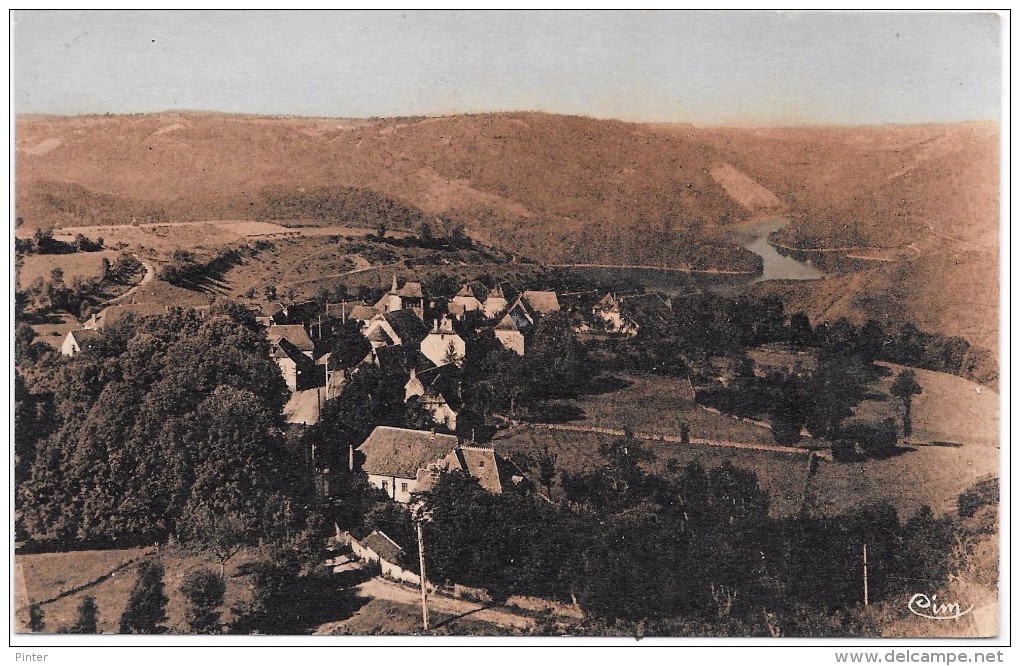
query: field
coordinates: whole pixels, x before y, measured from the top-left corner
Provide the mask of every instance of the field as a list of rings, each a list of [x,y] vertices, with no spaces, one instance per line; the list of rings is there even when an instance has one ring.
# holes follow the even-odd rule
[[[771,430],[727,415],[709,412],[693,401],[689,382],[653,375],[624,375],[619,378],[626,385],[616,390],[572,400],[552,401],[553,405],[571,406],[580,410],[579,418],[569,420],[570,425],[601,427],[622,429],[628,426],[637,432],[675,436],[679,434],[681,422],[689,423],[691,438],[766,444],[774,443]]]
[[[25,632],[28,602],[46,600],[108,574],[119,565],[151,553],[153,549],[135,549],[23,554],[15,554],[15,604],[18,629]],[[74,622],[78,604],[86,594],[96,598],[100,613],[99,628],[102,633],[116,633],[118,622],[137,577],[135,561],[98,583],[41,606],[46,624],[45,631],[51,633]],[[160,559],[166,569],[165,587],[168,598],[168,626],[172,634],[186,631],[186,601],[178,590],[189,570],[202,567],[218,571],[219,565],[212,557],[174,550],[164,552]],[[247,578],[230,577],[230,573],[243,563],[257,559],[258,553],[250,552],[237,555],[228,564],[227,594],[223,609],[245,597],[248,584]]]
[[[65,254],[41,255],[35,254],[26,256],[21,259],[17,271],[18,284],[23,288],[27,287],[40,278],[45,281],[50,281],[52,269],[59,268],[63,271],[63,282],[70,286],[76,278],[84,280],[103,277],[103,258],[107,259],[112,264],[120,256],[120,252],[114,251],[102,251],[100,252],[80,252]]]
[[[420,607],[396,602],[385,599],[372,599],[347,620],[322,626],[316,633],[327,635],[417,635],[422,633],[422,621]],[[469,617],[462,617],[430,610],[429,617],[433,634],[446,635],[474,635],[479,636],[508,635],[509,631],[497,625]]]

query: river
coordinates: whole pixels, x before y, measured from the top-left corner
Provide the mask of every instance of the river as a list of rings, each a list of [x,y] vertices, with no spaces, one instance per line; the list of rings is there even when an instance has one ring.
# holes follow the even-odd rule
[[[825,273],[813,265],[780,254],[768,241],[769,234],[785,227],[791,222],[788,218],[777,217],[741,227],[733,231],[733,236],[741,246],[763,258],[763,273],[751,282],[760,282],[772,280],[811,280],[823,278]]]

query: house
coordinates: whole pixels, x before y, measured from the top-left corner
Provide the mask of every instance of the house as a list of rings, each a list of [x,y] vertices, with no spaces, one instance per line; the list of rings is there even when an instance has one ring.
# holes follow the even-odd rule
[[[402,310],[410,310],[416,313],[419,319],[424,320],[424,296],[420,282],[406,282],[403,286],[398,288],[397,276],[393,274],[391,289],[374,306],[378,311],[387,313]]]
[[[99,335],[99,331],[92,329],[79,329],[68,332],[60,347],[61,354],[65,356],[72,357],[78,353]]]
[[[607,332],[622,335],[628,337],[632,337],[636,335],[639,327],[637,323],[622,314],[620,302],[613,294],[607,294],[592,308],[592,314]]]
[[[449,314],[454,317],[461,319],[469,312],[483,310],[483,304],[476,296],[469,285],[465,284],[450,301],[447,308]]]
[[[358,450],[365,457],[361,467],[372,485],[385,491],[390,498],[406,504],[414,492],[425,492],[432,488],[443,472],[462,470],[475,478],[484,489],[497,494],[508,484],[522,483],[525,479],[519,468],[496,455],[492,448],[461,446],[455,436],[378,425]]]
[[[288,388],[293,392],[318,385],[318,379],[321,374],[314,361],[314,345],[302,325],[274,325],[267,329],[266,334],[271,346],[271,357],[277,362]]]
[[[383,312],[368,304],[363,301],[352,301],[354,302],[328,303],[325,306],[325,314],[326,318],[344,323],[349,320],[354,320],[360,323],[363,331],[367,328],[369,322],[375,317],[383,313]]]
[[[440,320],[435,320],[433,328],[422,340],[420,344],[420,351],[437,366],[443,365],[450,362],[459,363],[464,358],[466,351],[466,344],[463,338],[453,330],[453,321],[447,316]]]
[[[522,356],[525,354],[525,338],[524,331],[516,318],[508,312],[499,322],[494,329],[495,335],[502,345],[506,348]],[[530,322],[526,328],[530,329]]]
[[[370,484],[383,490],[390,498],[402,503],[408,502],[417,488],[419,471],[444,458],[448,452],[457,447],[458,437],[433,432],[412,430],[378,425],[357,450],[365,457],[360,467],[367,475]]]
[[[365,331],[365,336],[369,341],[374,349],[384,346],[404,345],[417,348],[429,333],[428,329],[416,313],[411,310],[397,310],[375,316],[369,323]]]
[[[504,312],[508,305],[508,302],[504,294],[504,291],[501,285],[497,285],[487,296],[483,304],[483,311],[487,319],[492,319]]]
[[[393,568],[400,570],[399,564],[405,550],[384,533],[378,530],[374,530],[367,536],[357,542],[363,550],[364,559],[379,562],[383,574],[393,577]]]
[[[455,374],[445,371],[453,366],[449,364],[420,372],[415,368],[411,368],[409,378],[404,387],[406,402],[416,398],[430,413],[435,423],[453,431],[457,429],[457,418],[462,401],[459,381]]]

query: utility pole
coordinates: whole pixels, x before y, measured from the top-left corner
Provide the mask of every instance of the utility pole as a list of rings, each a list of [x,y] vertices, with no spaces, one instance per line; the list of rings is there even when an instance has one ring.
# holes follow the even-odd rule
[[[866,542],[863,546],[863,601],[865,606],[869,606],[868,581],[867,547]]]
[[[427,602],[425,563],[423,532],[422,524],[423,520],[419,519],[417,522],[417,533],[419,556],[421,593],[422,615],[423,629],[426,634],[429,630],[429,624]]]

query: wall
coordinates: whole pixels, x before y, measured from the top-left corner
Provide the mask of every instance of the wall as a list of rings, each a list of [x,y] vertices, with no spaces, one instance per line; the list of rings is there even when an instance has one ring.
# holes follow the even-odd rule
[[[337,530],[337,540],[347,544],[351,547],[353,553],[361,560],[366,561],[379,562],[383,576],[419,587],[421,580],[419,575],[402,568],[396,563],[390,562],[382,558],[372,550],[363,546],[347,532]],[[432,592],[436,591],[436,586],[427,582],[425,587]]]
[[[378,488],[383,489],[383,484],[386,483],[386,491],[390,498],[398,502],[405,503],[409,502],[412,494],[416,488],[416,480],[390,476],[368,474],[368,479],[369,483]],[[402,484],[407,483],[407,491],[402,490]]]
[[[466,349],[466,345],[463,339],[459,335],[448,333],[430,333],[426,338],[422,340],[420,347],[421,352],[434,363],[438,366],[444,364],[451,342],[453,345],[455,354],[460,358],[464,357]]]

